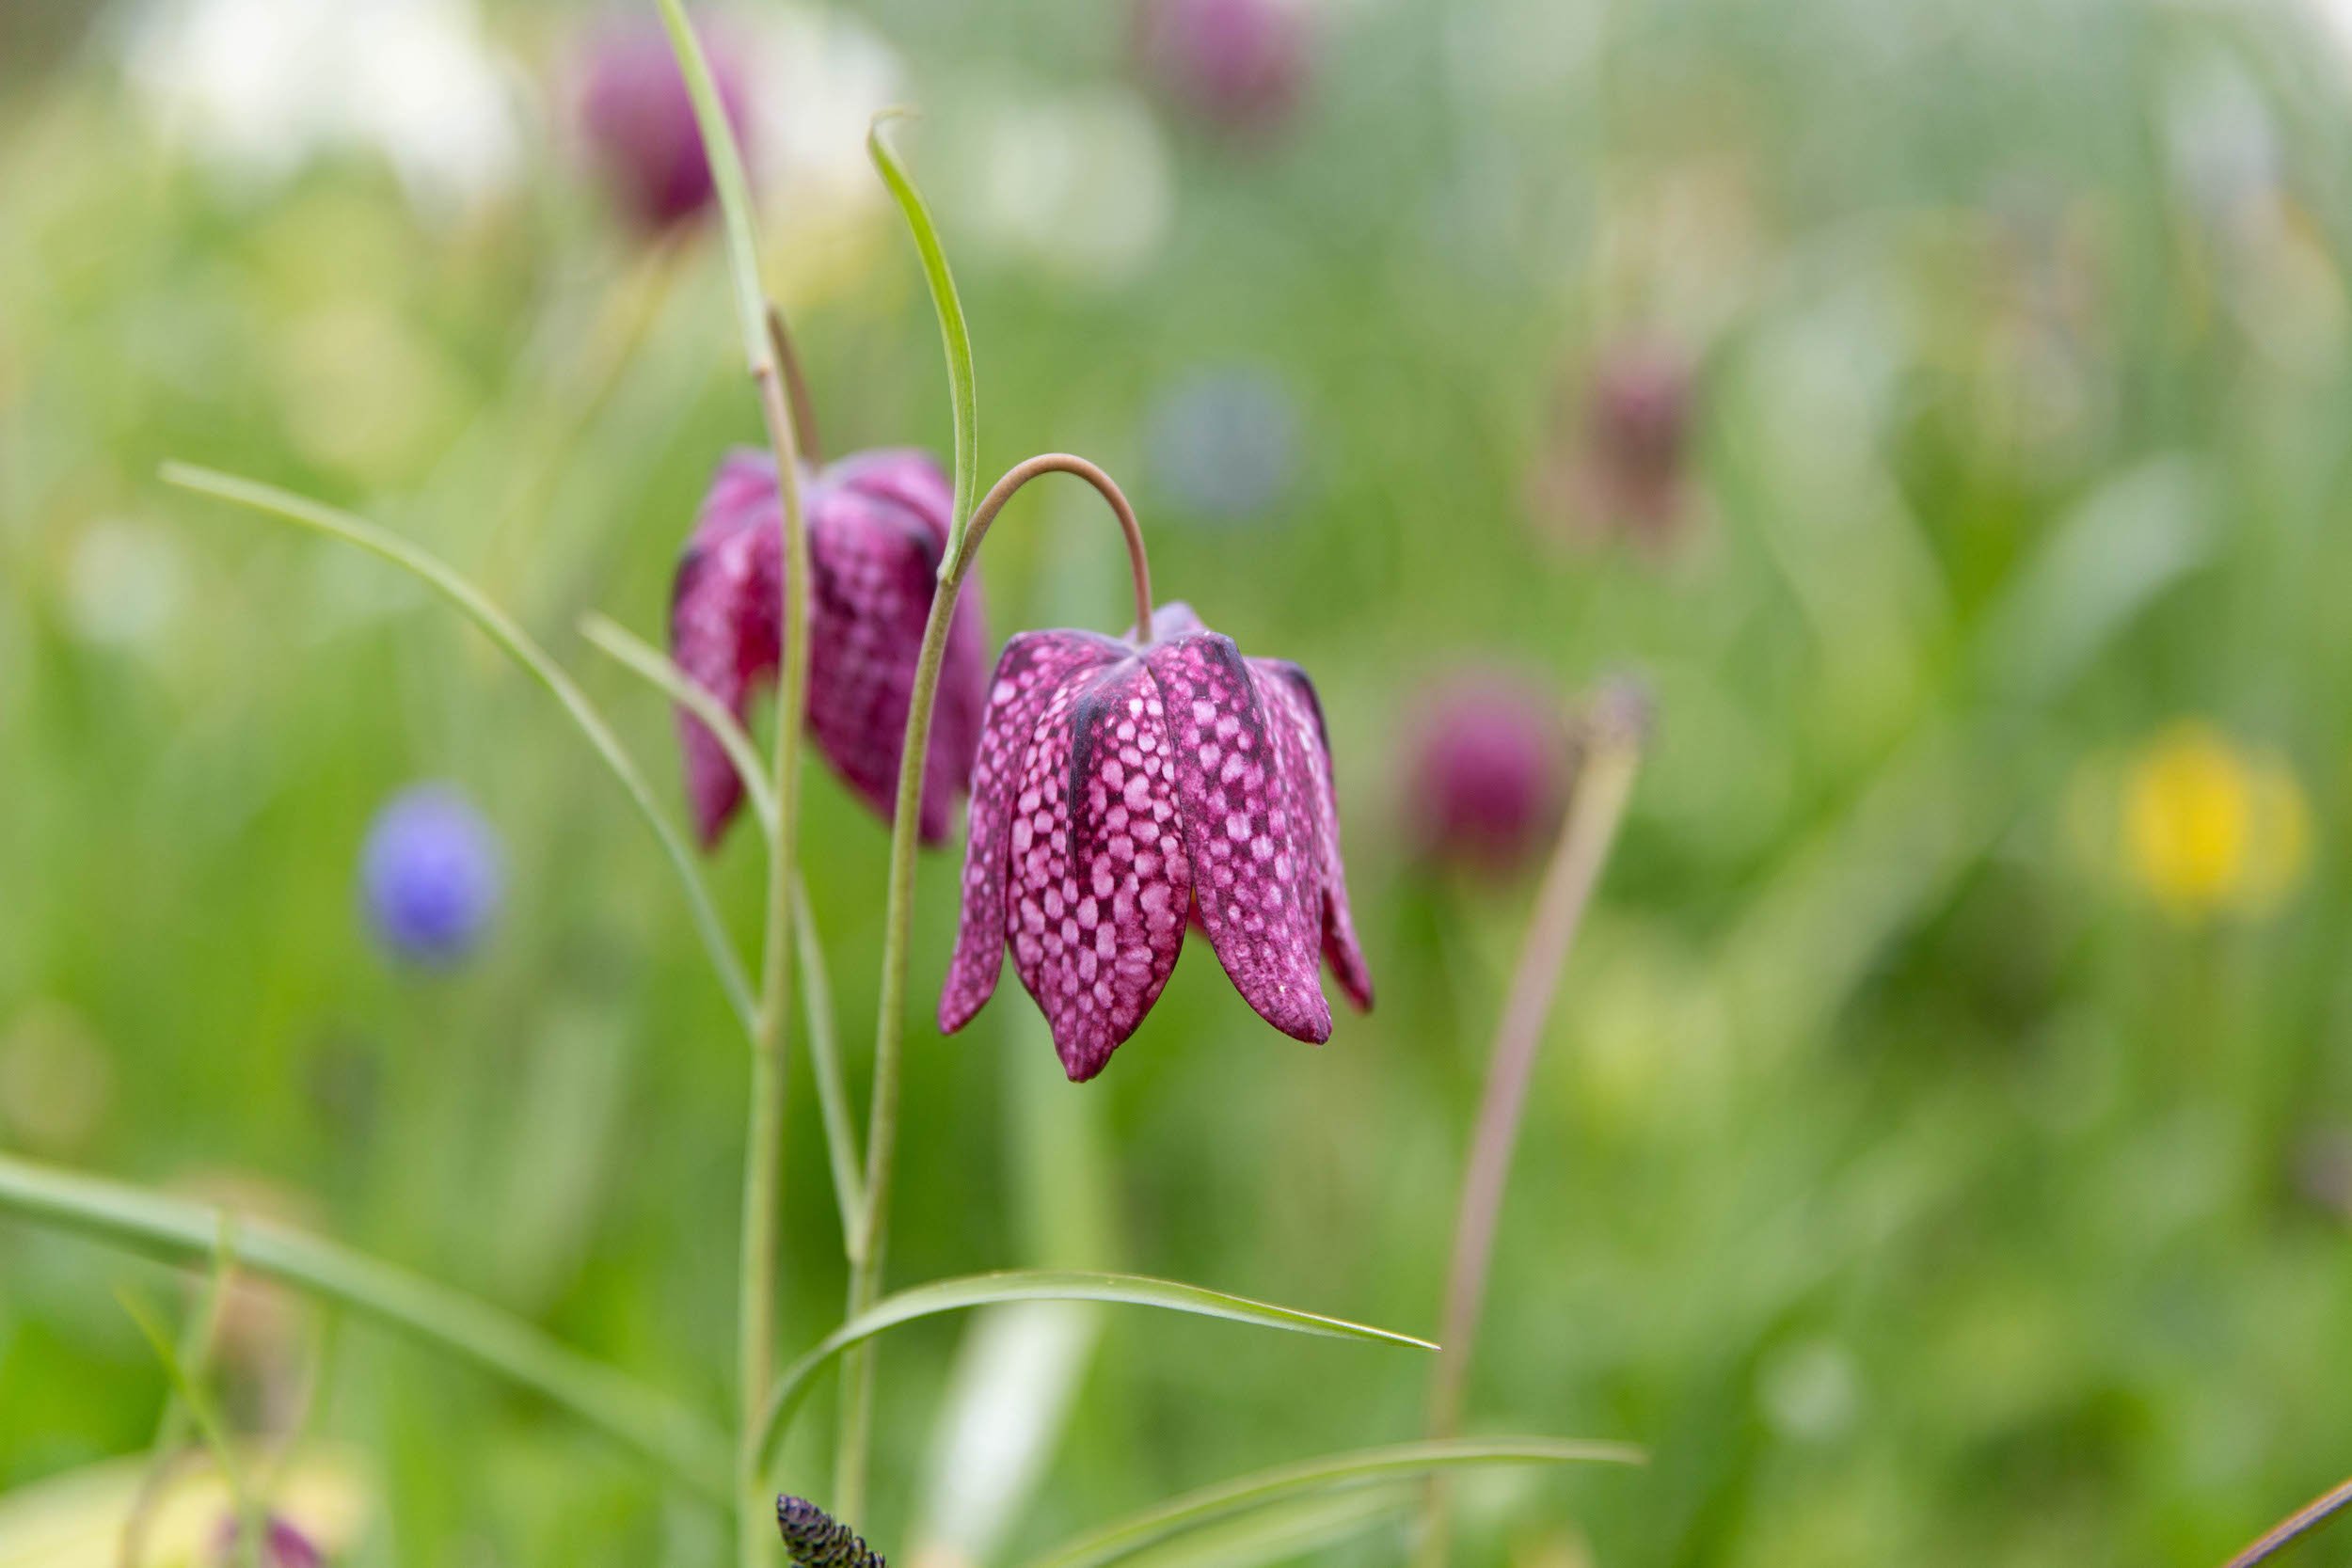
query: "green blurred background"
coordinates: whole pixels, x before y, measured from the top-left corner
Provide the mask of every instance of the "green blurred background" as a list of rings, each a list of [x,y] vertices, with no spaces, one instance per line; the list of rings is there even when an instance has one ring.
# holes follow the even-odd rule
[[[1538,1067],[1473,1382],[1473,1428],[1629,1438],[1653,1449],[1646,1471],[1523,1475],[1462,1491],[1463,1560],[1530,1565],[2210,1562],[2352,1465],[2352,534],[2342,526],[2352,413],[2352,16],[2281,5],[1923,0],[1327,0],[1313,10],[1299,102],[1275,124],[1220,131],[1155,84],[1123,4],[882,1],[825,13],[747,1],[718,18],[749,53],[771,283],[794,316],[831,445],[948,444],[938,338],[912,254],[858,145],[878,103],[922,106],[903,143],[938,212],[974,326],[987,473],[1045,448],[1089,453],[1136,493],[1161,585],[1253,652],[1306,663],[1328,707],[1355,904],[1381,1001],[1311,1051],[1260,1024],[1197,942],[1145,1028],[1095,1084],[1063,1085],[1037,1012],[1013,985],[952,1041],[927,1022],[953,931],[955,853],[924,858],[894,1282],[1024,1263],[1129,1268],[1423,1332],[1434,1324],[1464,1143],[1533,878],[1463,875],[1413,853],[1412,713],[1449,672],[1503,668],[1558,694],[1630,667],[1658,695],[1659,736]],[[548,640],[676,800],[669,715],[573,629],[590,609],[657,636],[673,562],[717,456],[758,436],[708,232],[649,241],[614,212],[580,146],[573,78],[604,12],[540,0],[10,0],[0,11],[0,1148],[274,1212],[462,1283],[717,1412],[729,1401],[743,1053],[655,847],[544,695],[391,568],[159,485],[170,457],[242,471],[354,508],[443,552]],[[1019,1354],[954,1321],[898,1333],[883,1354],[873,1538],[1001,1559],[1228,1473],[1419,1431],[1426,1366],[1401,1353],[1081,1308]],[[233,1322],[222,1377],[239,1424],[329,1450],[356,1497],[341,1560],[377,1565],[717,1561],[712,1521],[563,1415],[373,1330],[257,1293]],[[178,1275],[0,1222],[0,1495],[143,1449],[166,1384],[114,1288],[180,1305]],[[357,912],[356,861],[376,808],[417,779],[456,782],[504,839],[507,901],[474,963],[431,976],[386,961]],[[1119,545],[1080,486],[1044,485],[990,541],[990,629],[1124,622]],[[827,775],[810,789],[809,867],[860,1100],[873,1017],[885,831]],[[1661,506],[1613,507],[1591,406],[1628,343],[1688,367],[1689,426]],[[844,1275],[806,1076],[794,1082],[786,1333],[796,1347],[834,1323]],[[943,1392],[959,1368],[1002,1432],[1042,1405],[1041,1474],[958,1501],[935,1482]],[[761,869],[739,832],[710,868],[738,932],[755,928]],[[1377,1520],[1308,1558],[1394,1562],[1404,1532]],[[821,1482],[828,1394],[787,1467]]]

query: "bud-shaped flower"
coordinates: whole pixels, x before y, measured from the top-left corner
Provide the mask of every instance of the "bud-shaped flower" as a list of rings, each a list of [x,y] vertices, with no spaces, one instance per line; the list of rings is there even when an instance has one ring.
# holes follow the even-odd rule
[[[1521,682],[1497,673],[1467,673],[1450,677],[1424,694],[1409,744],[1406,803],[1410,837],[1419,854],[1433,862],[1496,873],[1516,870],[1542,852],[1557,827],[1565,803],[1569,757],[1566,726],[1557,704]]]
[[[648,23],[612,26],[591,40],[583,66],[580,113],[588,150],[624,213],[645,230],[659,232],[695,217],[712,203],[715,192],[690,94],[664,30]],[[723,104],[741,141],[748,134],[748,96],[736,59],[720,39],[705,39]]]
[[[1661,341],[1629,338],[1607,346],[1580,384],[1562,388],[1561,442],[1536,471],[1531,497],[1539,515],[1561,519],[1569,532],[1589,536],[1623,536],[1653,551],[1671,546],[1691,511],[1687,458],[1697,391],[1695,369],[1682,349]]]
[[[283,1517],[272,1514],[263,1526],[258,1559],[263,1568],[323,1568],[324,1555],[308,1536]],[[216,1531],[211,1560],[221,1568],[230,1568],[243,1561],[238,1521],[232,1518],[224,1520]]]
[[[844,458],[803,479],[803,497],[811,564],[808,731],[843,779],[886,820],[892,816],[915,667],[954,506],[950,483],[927,453],[879,450]],[[671,652],[682,670],[742,718],[756,686],[776,679],[780,658],[782,513],[774,461],[746,449],[722,462],[676,574],[671,614]],[[985,693],[985,637],[976,579],[965,586],[950,624],[929,747],[919,818],[920,841],[932,845],[947,837],[953,796],[968,785]],[[680,711],[687,786],[701,841],[713,845],[742,800],[740,784],[717,738],[696,718]]]
[[[1189,915],[1196,913],[1229,976],[1254,1010],[1286,1034],[1314,1043],[1328,1038],[1332,1018],[1318,979],[1325,958],[1358,1007],[1370,1006],[1372,988],[1348,911],[1328,748],[1319,701],[1304,671],[1285,661],[1244,657],[1231,639],[1207,630],[1181,602],[1161,609],[1142,646],[1074,629],[1025,633],[1010,639],[997,665],[975,766],[961,930],[938,1014],[943,1031],[960,1029],[993,994],[1008,942],[1022,981],[1043,1011],[1071,1080],[1090,1079],[1138,1025],[1173,972]]]
[[[1312,40],[1307,0],[1140,0],[1135,14],[1135,49],[1142,72],[1177,105],[1216,129],[1245,134],[1268,132],[1289,118],[1303,96],[1311,68]]]
[[[432,783],[399,793],[377,813],[363,847],[360,871],[363,906],[379,938],[396,956],[427,965],[449,965],[471,953],[496,912],[502,887],[501,857],[497,833],[454,786]]]
[[[848,1527],[807,1499],[780,1495],[776,1503],[779,1529],[790,1561],[798,1568],[886,1568],[885,1560]]]

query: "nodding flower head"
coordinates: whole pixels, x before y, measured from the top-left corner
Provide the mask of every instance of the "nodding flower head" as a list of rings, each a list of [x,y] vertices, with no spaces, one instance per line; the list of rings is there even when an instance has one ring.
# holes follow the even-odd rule
[[[1533,477],[1530,496],[1538,516],[1564,524],[1567,534],[1588,540],[1621,537],[1656,553],[1674,545],[1692,513],[1689,451],[1698,401],[1697,370],[1686,351],[1661,341],[1629,338],[1608,344],[1581,380],[1564,383],[1559,394],[1558,439]]]
[[[1141,69],[1162,93],[1198,119],[1219,131],[1246,134],[1267,133],[1290,118],[1303,96],[1311,70],[1313,40],[1306,0],[1139,0],[1134,21],[1135,51]]]
[[[1502,674],[1476,673],[1451,676],[1425,693],[1410,744],[1406,804],[1410,832],[1418,853],[1434,863],[1501,874],[1518,868],[1542,852],[1560,820],[1566,800],[1570,758],[1567,727],[1558,705],[1534,689]]]
[[[263,1526],[258,1559],[264,1568],[321,1568],[326,1559],[318,1547],[306,1534],[281,1516],[271,1515]],[[224,1568],[242,1562],[239,1522],[231,1517],[223,1521],[215,1532],[211,1560]]]
[[[612,190],[615,204],[643,230],[657,233],[695,218],[714,202],[714,187],[686,82],[660,26],[631,24],[613,26],[591,40],[583,66],[580,113],[588,151]],[[739,139],[747,134],[749,96],[733,55],[716,46],[708,55],[722,101]]]
[[[1160,609],[1142,645],[1072,629],[1020,634],[1009,641],[996,668],[975,766],[961,930],[938,1014],[943,1031],[960,1029],[992,995],[1009,942],[1020,978],[1043,1011],[1071,1080],[1096,1075],[1157,999],[1178,958],[1189,915],[1197,915],[1227,974],[1253,1009],[1284,1033],[1313,1043],[1328,1038],[1332,1018],[1318,977],[1327,957],[1343,990],[1359,1009],[1371,1006],[1371,985],[1348,911],[1327,735],[1316,692],[1303,670],[1284,661],[1244,657],[1232,640],[1204,628],[1183,603]]]
[[[950,483],[928,454],[910,451],[878,451],[846,457],[809,476],[802,489],[812,568],[807,730],[841,777],[887,821],[894,810],[901,749],[919,652],[953,507]],[[780,658],[782,515],[774,461],[765,454],[741,450],[723,460],[677,571],[671,611],[671,652],[683,672],[743,717],[756,687],[775,680]],[[985,646],[977,583],[966,583],[950,624],[925,770],[919,822],[920,841],[936,845],[948,835],[952,797],[968,784],[985,692]],[[680,711],[688,792],[703,844],[714,844],[740,804],[742,789],[718,739],[696,718]]]
[[[806,1499],[780,1495],[777,1501],[778,1525],[789,1560],[800,1568],[886,1568],[885,1560],[847,1527]]]
[[[470,954],[494,917],[502,889],[501,859],[497,833],[454,786],[434,784],[415,786],[397,795],[380,810],[369,831],[361,854],[361,895],[366,912],[383,943],[399,958],[433,966],[452,965]]]

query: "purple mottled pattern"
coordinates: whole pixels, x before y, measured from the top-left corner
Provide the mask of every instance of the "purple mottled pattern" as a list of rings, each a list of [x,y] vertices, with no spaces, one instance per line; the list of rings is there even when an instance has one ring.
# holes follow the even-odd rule
[[[656,24],[629,23],[612,26],[596,36],[587,46],[579,112],[591,156],[612,189],[616,204],[642,229],[658,233],[694,217],[713,203],[714,188],[688,89],[663,29]],[[735,58],[723,37],[710,36],[704,40],[723,105],[740,141],[747,141],[749,95]]]
[[[837,773],[886,821],[893,813],[912,686],[952,509],[952,488],[934,462],[919,451],[887,451],[847,457],[806,479],[803,492],[811,560],[808,731]],[[772,458],[745,450],[723,461],[679,567],[673,596],[670,646],[679,668],[742,718],[755,689],[775,680],[780,657],[781,506]],[[925,844],[942,843],[949,832],[953,798],[969,781],[985,697],[985,638],[977,580],[967,582],[949,625],[924,775],[917,832]],[[699,721],[680,711],[688,791],[701,841],[713,845],[742,802],[741,785],[716,737]]]
[[[260,1560],[265,1568],[322,1568],[326,1558],[314,1543],[302,1531],[281,1516],[272,1515],[264,1526]],[[211,1560],[224,1568],[241,1562],[238,1523],[234,1518],[224,1519],[215,1532]]]
[[[1139,0],[1134,17],[1134,47],[1140,68],[1167,97],[1206,125],[1224,132],[1255,135],[1269,132],[1290,119],[1303,97],[1311,70],[1314,40],[1305,0]]]
[[[361,853],[360,899],[376,936],[395,957],[437,968],[453,964],[471,954],[495,915],[502,891],[501,855],[496,832],[455,787],[441,783],[413,786],[391,798],[372,821]]]
[[[1188,917],[1198,918],[1236,990],[1268,1022],[1303,1040],[1327,1039],[1332,1021],[1318,977],[1326,956],[1350,1000],[1368,1007],[1372,988],[1348,912],[1327,736],[1312,687],[1295,665],[1244,658],[1231,640],[1203,628],[1186,607],[1172,603],[1154,613],[1151,641],[1141,647],[1079,631],[1027,633],[1012,639],[999,662],[977,753],[961,931],[938,1012],[942,1030],[960,1029],[992,995],[1008,944],[1022,980],[1045,1014],[1067,1074],[1075,1082],[1095,1076],[1155,1003],[1180,954]]]

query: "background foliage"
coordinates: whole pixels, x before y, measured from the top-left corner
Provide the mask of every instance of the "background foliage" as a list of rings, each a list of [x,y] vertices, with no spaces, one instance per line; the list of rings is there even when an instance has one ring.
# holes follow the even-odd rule
[[[1136,1269],[1412,1329],[1433,1323],[1464,1136],[1528,887],[1416,864],[1405,796],[1415,694],[1452,668],[1502,664],[1568,691],[1627,664],[1655,683],[1663,727],[1541,1065],[1495,1279],[1472,1427],[1634,1438],[1652,1466],[1467,1488],[1470,1559],[1539,1564],[2206,1562],[2352,1465],[2352,1053],[2343,822],[2352,802],[2352,536],[2340,525],[2352,404],[2352,56],[2331,16],[2281,6],[1941,0],[1331,0],[1305,103],[1275,135],[1208,133],[1138,87],[1121,8],[878,2],[804,30],[767,240],[834,448],[948,439],[930,309],[857,144],[869,81],[925,107],[906,144],[939,208],[977,347],[986,470],[1050,447],[1092,454],[1136,492],[1161,584],[1251,650],[1306,662],[1329,709],[1356,898],[1381,1006],[1310,1051],[1261,1027],[1200,950],[1100,1083],[1063,1087],[1039,1019],[1012,989],[953,1041],[925,1021],[951,937],[952,858],[925,857],[894,1279],[1020,1264]],[[675,553],[717,455],[756,436],[709,234],[648,246],[613,217],[580,164],[564,73],[589,12],[514,0],[483,14],[512,141],[471,137],[453,194],[356,144],[261,167],[214,150],[131,8],[0,12],[0,1146],[278,1212],[462,1282],[716,1409],[726,1402],[742,1058],[654,848],[537,692],[394,574],[161,489],[167,456],[254,473],[370,514],[475,573],[560,652],[671,783],[669,717],[572,630],[591,608],[655,634]],[[307,1430],[349,1450],[369,1506],[355,1563],[707,1561],[710,1526],[619,1454],[469,1371],[260,1296],[231,1324],[233,1407],[252,1426],[291,1419],[310,1357],[327,1369]],[[1104,1314],[1073,1413],[1012,1534],[1028,1546],[1241,1468],[1417,1431],[1425,1366],[1361,1347]],[[109,1286],[164,1276],[76,1241],[0,1227],[0,1491],[143,1447],[165,1380]],[[435,978],[388,966],[355,914],[354,867],[375,808],[417,778],[456,780],[504,838],[508,903],[478,962]],[[1670,342],[1699,367],[1685,504],[1666,534],[1610,530],[1545,499],[1593,368],[1629,341]],[[1075,485],[1022,501],[985,562],[993,631],[1123,617],[1118,546]],[[870,1032],[885,832],[829,779],[810,789],[809,861],[854,1075]],[[914,1535],[932,1413],[959,1347],[954,1325],[910,1331],[884,1360],[874,1539]],[[795,1085],[787,1326],[797,1345],[834,1321],[843,1284],[812,1101]],[[742,832],[714,866],[725,907],[749,929],[759,872]],[[1399,1538],[1375,1531],[1326,1558],[1391,1561]]]

